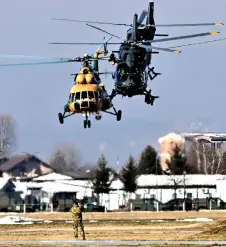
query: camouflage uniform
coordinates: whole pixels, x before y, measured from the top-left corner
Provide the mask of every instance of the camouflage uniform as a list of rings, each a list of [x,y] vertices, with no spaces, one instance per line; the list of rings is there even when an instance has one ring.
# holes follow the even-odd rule
[[[74,204],[74,205],[70,210],[70,211],[72,214],[73,225],[74,237],[78,239],[78,228],[79,226],[82,234],[83,240],[85,240],[85,235],[84,226],[82,220],[82,207],[78,205]]]

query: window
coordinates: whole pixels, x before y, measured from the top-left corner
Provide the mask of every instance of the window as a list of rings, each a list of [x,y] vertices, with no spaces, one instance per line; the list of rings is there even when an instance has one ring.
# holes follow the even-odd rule
[[[76,92],[75,99],[76,100],[80,100],[80,92]]]
[[[71,96],[71,102],[73,102],[74,101],[75,93],[72,93]]]
[[[91,100],[95,99],[94,98],[94,92],[92,91],[88,91],[88,98]]]
[[[83,91],[82,93],[81,91],[81,99],[83,99],[87,98],[87,91]]]

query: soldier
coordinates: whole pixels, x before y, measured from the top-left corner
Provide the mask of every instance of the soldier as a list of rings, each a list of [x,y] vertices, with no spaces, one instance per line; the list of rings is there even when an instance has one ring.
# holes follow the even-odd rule
[[[83,239],[84,241],[85,239],[85,235],[84,226],[82,220],[82,213],[83,209],[81,205],[79,205],[77,201],[75,201],[73,206],[70,210],[71,214],[72,212],[73,227],[74,233],[74,237],[78,239],[78,227],[80,227]]]

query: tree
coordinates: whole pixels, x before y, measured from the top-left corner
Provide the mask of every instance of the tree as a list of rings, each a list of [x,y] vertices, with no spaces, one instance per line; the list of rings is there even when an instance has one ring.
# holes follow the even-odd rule
[[[181,176],[175,175],[170,175],[168,179],[169,183],[172,184],[173,184],[174,194],[174,199],[178,198],[177,197],[177,191],[178,187],[183,185],[185,190],[187,180],[185,172],[183,178]]]
[[[148,145],[147,145],[143,152],[141,154],[140,160],[138,166],[138,173],[141,174],[162,174],[160,163],[157,152],[152,146]]]
[[[129,193],[133,193],[136,191],[137,187],[137,179],[138,175],[137,170],[137,165],[135,159],[130,155],[128,160],[124,167],[122,169],[121,181],[123,182],[123,187],[124,191],[128,192]]]
[[[170,161],[168,161],[168,164],[170,168],[171,173],[175,175],[182,175],[185,171],[186,173],[186,158],[184,154],[180,152],[182,151],[176,146],[174,150],[174,154],[171,157]]]
[[[49,161],[50,165],[54,168],[59,172],[72,172],[77,170],[80,162],[81,158],[79,151],[77,150],[73,144],[69,143],[62,143],[64,144],[59,144],[56,148],[56,149]]]
[[[16,129],[16,123],[12,116],[8,115],[0,115],[0,158],[6,156],[10,154],[16,146],[16,132],[15,127]]]
[[[107,161],[104,155],[101,155],[101,156],[98,161],[98,166],[95,172],[95,178],[93,181],[94,193],[98,194],[99,197],[99,194],[109,194],[112,181],[110,177],[111,175],[111,170],[107,165]]]
[[[213,175],[214,174],[226,174],[226,152],[225,148],[221,147],[219,147],[213,148],[210,144],[203,141],[196,142],[194,140],[187,153],[188,160],[192,160],[191,161],[192,166],[196,169],[196,173],[201,174],[209,174]]]

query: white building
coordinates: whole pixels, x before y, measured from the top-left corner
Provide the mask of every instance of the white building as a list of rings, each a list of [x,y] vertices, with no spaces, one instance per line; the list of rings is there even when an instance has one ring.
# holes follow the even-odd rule
[[[187,197],[194,199],[197,198],[218,197],[226,202],[226,193],[225,189],[226,185],[226,175],[187,175],[183,176],[155,175],[142,175],[138,177],[138,187],[136,193],[131,194],[131,199],[154,198],[164,203],[174,198],[174,194],[176,193],[177,198],[184,198],[184,188]],[[89,180],[75,180],[65,177],[61,177],[57,174],[48,175],[51,181],[39,182],[15,182],[17,190],[24,191],[24,195],[28,193],[29,195],[29,190],[39,188],[42,192],[42,202],[50,203],[51,195],[56,192],[75,192],[77,200],[86,197],[92,198],[93,194],[92,182]],[[107,195],[100,195],[100,200],[101,204],[106,206],[108,210],[118,210],[120,206],[128,204],[128,195],[123,190],[123,183],[119,180],[114,180],[111,186],[111,192]],[[38,181],[43,181],[44,179],[42,175]],[[54,176],[56,176],[56,180],[54,182]],[[177,184],[177,187],[175,191],[175,184]]]

